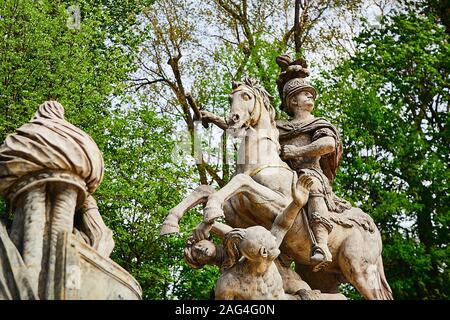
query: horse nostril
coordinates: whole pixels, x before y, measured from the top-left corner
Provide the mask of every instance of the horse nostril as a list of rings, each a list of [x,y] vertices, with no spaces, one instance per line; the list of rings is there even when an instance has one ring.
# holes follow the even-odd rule
[[[239,116],[238,114],[233,114],[231,118],[234,123],[237,123],[238,122],[240,117]]]

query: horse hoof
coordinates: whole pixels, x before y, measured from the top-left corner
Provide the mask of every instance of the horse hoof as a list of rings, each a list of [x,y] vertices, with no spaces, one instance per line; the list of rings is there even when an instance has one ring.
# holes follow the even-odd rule
[[[176,224],[169,222],[164,222],[162,226],[160,231],[160,235],[162,236],[179,232],[179,228],[178,224]]]
[[[214,220],[220,217],[224,217],[224,214],[222,209],[217,207],[205,207],[204,210],[204,222],[209,223]]]

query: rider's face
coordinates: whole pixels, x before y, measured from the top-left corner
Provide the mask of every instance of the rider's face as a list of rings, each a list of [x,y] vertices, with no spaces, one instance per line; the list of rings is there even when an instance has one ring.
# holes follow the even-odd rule
[[[313,110],[314,106],[314,98],[313,94],[307,91],[300,91],[300,92],[293,94],[289,99],[288,104],[289,102],[289,107],[294,114],[297,110],[302,110],[310,112]]]

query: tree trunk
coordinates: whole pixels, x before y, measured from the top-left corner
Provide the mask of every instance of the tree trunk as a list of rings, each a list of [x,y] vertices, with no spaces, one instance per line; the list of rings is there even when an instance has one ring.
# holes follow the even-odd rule
[[[301,54],[302,47],[301,38],[301,34],[300,13],[300,1],[302,0],[296,0],[295,2],[295,6],[294,27],[294,34],[295,50],[296,56],[302,55]]]

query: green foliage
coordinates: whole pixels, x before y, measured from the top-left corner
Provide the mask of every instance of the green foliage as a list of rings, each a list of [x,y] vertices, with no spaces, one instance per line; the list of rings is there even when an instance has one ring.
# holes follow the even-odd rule
[[[344,137],[344,157],[335,187],[344,197],[358,204],[374,218],[382,233],[384,248],[383,254],[387,277],[397,299],[449,299],[450,274],[447,265],[450,256],[448,246],[449,241],[448,224],[450,218],[448,205],[449,163],[448,105],[449,97],[449,66],[450,50],[448,34],[433,15],[421,15],[413,11],[401,14],[396,14],[383,20],[380,28],[366,28],[357,39],[358,49],[354,57],[343,63],[325,78],[318,86],[321,93],[318,109],[340,127]]]
[[[347,283],[344,283],[339,286],[339,292],[343,294],[350,300],[361,300],[365,299],[363,297],[351,284]]]
[[[143,289],[145,299],[166,299],[172,297],[171,291],[184,284],[179,278],[184,272],[178,268],[187,234],[180,237],[159,237],[159,228],[169,210],[182,200],[186,185],[186,178],[193,174],[182,165],[173,161],[171,155],[174,145],[170,138],[173,132],[172,122],[158,116],[148,108],[142,107],[136,110],[115,111],[111,117],[105,118],[103,126],[110,132],[101,143],[106,166],[105,178],[100,188],[95,194],[106,223],[113,229],[116,244],[112,258],[135,276]],[[192,226],[193,222],[183,221],[183,226]],[[174,284],[178,279],[178,284]]]
[[[79,29],[73,22],[74,10],[70,11],[72,1],[25,1],[2,1],[0,27],[2,38],[0,45],[0,73],[2,77],[0,84],[0,140],[4,139],[6,134],[12,132],[17,126],[30,118],[34,113],[36,106],[46,100],[55,99],[64,104],[69,119],[85,128],[95,128],[96,119],[102,117],[112,95],[123,90],[123,81],[135,67],[133,63],[133,50],[140,38],[130,36],[134,24],[125,18],[136,13],[137,7],[124,4],[129,1],[99,4],[94,1],[78,1],[74,8],[78,8],[81,15]]]
[[[193,269],[185,263],[184,259],[176,262],[180,265],[180,276],[174,283],[175,288],[174,293],[178,299],[190,300],[192,299],[209,300],[214,298],[214,288],[220,273],[216,266],[206,266],[201,269]]]
[[[193,215],[183,221],[184,233],[178,237],[160,239],[159,228],[168,210],[178,203],[186,191],[186,177],[194,174],[180,163],[175,163],[171,157],[173,146],[173,123],[151,111],[149,102],[139,97],[131,100],[125,93],[125,81],[137,68],[134,52],[142,39],[139,33],[132,32],[137,26],[137,16],[148,1],[77,1],[81,14],[80,29],[69,28],[71,1],[24,1],[1,1],[0,33],[2,37],[0,45],[0,141],[4,140],[7,135],[32,118],[39,105],[47,99],[57,99],[65,108],[67,120],[87,131],[97,143],[104,156],[105,164],[104,181],[94,195],[106,224],[113,230],[115,242],[112,258],[129,271],[140,282],[146,299],[175,298],[177,292],[183,291],[185,296],[204,297],[198,287],[210,287],[211,278],[205,279],[205,274],[190,276],[186,275],[190,270],[179,268],[187,232],[200,219]],[[0,209],[0,216],[7,218],[3,200]]]
[[[214,58],[217,64],[227,65],[227,70],[218,70],[218,74],[214,74],[216,82],[219,81],[218,86],[213,88],[219,91],[223,95],[231,93],[231,81],[241,81],[243,76],[248,76],[260,80],[262,84],[272,97],[274,106],[278,105],[280,102],[277,90],[275,85],[279,71],[279,67],[276,63],[276,57],[286,50],[285,44],[277,40],[267,40],[260,34],[256,34],[255,41],[255,45],[248,56],[244,51],[237,50],[230,45],[226,44],[217,50]],[[235,73],[230,73],[230,70],[235,70]],[[227,99],[222,99],[222,102],[227,102]]]

